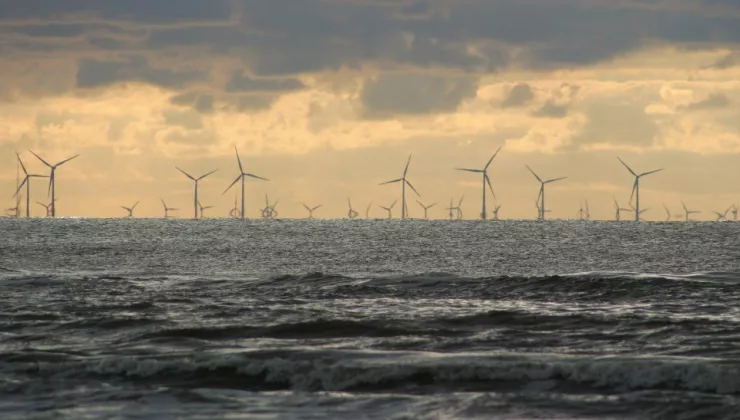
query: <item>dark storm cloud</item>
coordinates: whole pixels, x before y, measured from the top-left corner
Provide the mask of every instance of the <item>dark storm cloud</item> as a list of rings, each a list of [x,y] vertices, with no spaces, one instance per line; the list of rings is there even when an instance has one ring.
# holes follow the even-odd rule
[[[140,56],[134,56],[122,61],[101,61],[89,59],[80,60],[78,72],[76,78],[76,85],[80,88],[95,88],[128,81],[137,81],[168,88],[180,88],[192,82],[205,79],[207,76],[204,72],[188,70],[175,70],[150,67],[147,58]]]
[[[477,82],[475,78],[469,77],[441,77],[428,75],[408,74],[384,74],[366,83],[361,93],[361,99],[366,117],[372,118],[398,114],[418,114],[455,111],[462,101],[475,96],[477,88]]]

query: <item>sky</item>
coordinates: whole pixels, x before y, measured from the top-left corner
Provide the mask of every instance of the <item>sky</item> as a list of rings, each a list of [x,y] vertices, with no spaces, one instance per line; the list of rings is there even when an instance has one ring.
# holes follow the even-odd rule
[[[346,217],[348,196],[361,215],[372,200],[371,216],[384,217],[382,208],[400,197],[400,186],[377,184],[400,177],[409,154],[413,155],[407,177],[422,196],[408,195],[410,216],[419,217],[424,213],[415,200],[436,204],[429,216],[445,219],[450,200],[464,196],[464,217],[479,217],[481,201],[481,177],[454,168],[480,168],[502,146],[489,171],[502,218],[535,218],[539,184],[525,166],[530,165],[542,178],[569,177],[547,188],[548,217],[573,219],[586,199],[594,219],[613,219],[613,197],[627,208],[633,181],[617,155],[639,172],[665,168],[641,181],[641,204],[648,220],[665,220],[664,204],[679,218],[682,204],[703,212],[693,218],[706,219],[740,201],[740,3],[736,0],[415,0],[7,0],[0,9],[0,193],[4,209],[15,205],[16,151],[31,173],[49,173],[29,149],[51,162],[81,154],[57,171],[58,216],[117,217],[128,214],[122,208],[140,200],[136,217],[162,217],[161,197],[183,217],[192,217],[193,184],[175,166],[195,175],[219,169],[200,184],[201,203],[212,206],[209,216],[226,216],[234,204],[236,189],[223,192],[239,173],[235,153],[237,147],[246,170],[271,181],[250,180],[246,186],[247,217],[257,217],[268,193],[282,217],[306,217],[302,204],[322,205],[315,217]],[[46,180],[32,180],[32,201],[48,201]],[[31,213],[41,217],[44,208],[36,204]]]

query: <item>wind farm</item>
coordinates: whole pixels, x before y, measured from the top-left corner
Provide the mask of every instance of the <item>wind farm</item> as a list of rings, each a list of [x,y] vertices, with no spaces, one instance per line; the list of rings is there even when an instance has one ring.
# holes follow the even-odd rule
[[[34,194],[31,184],[33,178],[48,178],[48,208],[43,217],[54,218],[56,198],[56,169],[81,155],[76,154],[53,165],[32,151],[28,151],[50,170],[49,175],[31,172],[19,153],[15,154],[18,171],[18,178],[12,198],[17,201],[6,208],[6,217],[19,217],[23,213],[28,218],[32,217],[31,201],[44,202],[39,193]],[[624,221],[624,213],[634,214],[634,222],[644,222],[647,208],[642,208],[641,182],[644,177],[664,170],[663,168],[637,173],[621,157],[616,156],[617,162],[634,177],[627,207],[620,205],[616,197],[612,195],[611,216],[603,216],[594,220],[605,220]],[[495,193],[489,171],[503,146],[498,146],[481,168],[451,167],[454,171],[474,173],[480,176],[480,221],[486,221],[490,218],[501,221],[499,211],[502,205]],[[246,204],[246,180],[251,179],[265,182],[269,179],[246,171],[239,149],[234,145],[233,150],[239,172],[236,177],[226,184],[221,196],[232,190],[238,183],[242,189],[234,196],[234,205],[223,215],[215,214],[210,217],[250,219]],[[453,196],[448,207],[437,209],[436,202],[427,205],[419,199],[415,200],[419,211],[414,219],[435,220],[464,220],[464,193],[456,204]],[[401,219],[412,219],[407,200],[407,187],[420,198],[419,192],[408,178],[412,157],[409,153],[400,178],[376,184],[381,187],[376,192],[383,196],[387,196],[385,185],[401,185],[400,189]],[[524,165],[526,169],[539,183],[536,199],[536,220],[545,222],[554,211],[546,205],[546,190],[549,185],[569,178],[564,176],[544,179],[528,165]],[[204,218],[204,210],[215,209],[213,205],[204,206],[200,201],[203,193],[201,182],[220,170],[216,168],[197,176],[176,166],[177,170],[193,182],[193,200],[194,208],[193,219],[198,220]],[[684,214],[673,214],[666,202],[660,204],[665,212],[665,218],[656,220],[666,222],[677,220],[687,222],[695,220],[690,216],[700,214],[700,210],[690,210],[680,201]],[[736,221],[738,210],[734,203],[722,211],[714,209],[709,213],[715,216],[708,221]],[[278,219],[277,202],[271,204],[265,192],[266,202],[256,215],[265,220]],[[583,221],[593,221],[589,199],[582,199],[574,218]],[[166,219],[176,218],[178,207],[171,207],[160,197],[162,217]],[[360,214],[354,207],[351,199],[347,197],[344,218],[355,219]],[[307,213],[307,219],[314,219],[316,211],[324,205],[311,206],[299,203]],[[118,206],[126,211],[125,218],[135,218],[134,210],[138,203],[130,207]],[[394,205],[378,207],[386,211],[387,218],[393,218]],[[365,212],[365,218],[370,219],[374,200],[369,200]],[[493,210],[489,209],[489,194],[496,202]],[[568,220],[569,217],[555,217],[555,220]],[[330,215],[326,218],[341,218]]]

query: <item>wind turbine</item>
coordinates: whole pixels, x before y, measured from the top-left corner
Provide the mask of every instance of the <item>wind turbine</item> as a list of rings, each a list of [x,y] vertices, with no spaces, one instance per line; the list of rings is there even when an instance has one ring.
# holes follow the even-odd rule
[[[45,208],[46,212],[46,217],[50,217],[51,211],[50,212],[51,203],[47,204],[42,203],[37,201],[38,204]]]
[[[729,208],[723,213],[717,211],[713,211],[717,217],[715,221],[718,221],[727,220],[726,217],[731,208]]]
[[[50,164],[38,155],[32,151],[28,150],[50,169],[49,182],[49,191],[51,195],[51,217],[56,217],[55,206],[55,172],[57,168],[65,163],[70,161],[74,159],[79,156],[79,154],[64,160],[53,165]]]
[[[685,221],[688,222],[690,221],[690,215],[693,214],[700,213],[700,211],[697,211],[689,210],[682,200],[681,202],[685,213]]]
[[[351,200],[348,196],[348,217],[349,219],[353,219],[357,217],[359,213],[352,208]]]
[[[420,198],[420,194],[406,178],[411,158],[410,154],[403,173],[403,175],[401,178],[389,181],[380,184],[378,185],[382,185],[400,182],[402,186],[402,219],[405,219],[407,215],[407,209],[405,193],[407,184]]]
[[[580,220],[582,221],[585,220],[585,212],[583,207],[583,203],[581,203],[580,206],[578,213],[579,219]]]
[[[197,203],[200,210],[200,218],[203,219],[204,217],[204,210],[209,209],[215,207],[213,206],[203,206],[198,200],[198,203]]]
[[[305,203],[302,203],[305,209],[309,212],[309,216],[308,217],[309,219],[313,219],[313,212],[323,206],[321,204],[312,208],[307,206]]]
[[[454,219],[454,215],[453,211],[457,209],[457,208],[453,206],[453,198],[451,198],[450,201],[449,207],[445,210],[448,210],[449,220],[453,220]]]
[[[666,214],[666,222],[667,222],[671,221],[674,217],[676,215],[672,215],[668,207],[664,204],[663,204]]]
[[[128,211],[128,216],[126,217],[132,218],[133,216],[133,212],[137,205],[138,205],[139,201],[137,201],[131,208],[123,206],[120,207]]]
[[[460,199],[457,206],[455,208],[457,212],[457,220],[462,220],[463,216],[463,214],[461,206],[464,199],[464,194],[463,194]]]
[[[544,212],[543,212],[541,206],[540,208],[540,204],[539,200],[536,200],[535,202],[535,206],[538,212],[538,219],[536,220],[541,220],[543,219],[539,219],[542,217],[543,213],[547,213],[551,212],[551,210],[544,210]]]
[[[198,219],[199,202],[198,197],[198,191],[199,181],[203,180],[203,179],[217,171],[218,169],[214,170],[203,175],[197,178],[194,177],[184,171],[178,167],[175,167],[182,173],[193,181],[194,181],[194,219]]]
[[[391,219],[392,217],[392,210],[397,202],[397,200],[395,200],[389,207],[379,206],[387,211],[388,211],[388,219]]]
[[[621,208],[618,203],[617,201],[613,196],[615,215],[615,220],[620,222],[621,218],[621,212],[624,211],[630,211],[630,209]]]
[[[231,217],[236,218],[240,218],[240,210],[238,206],[237,205],[237,197],[235,194],[235,202],[234,207],[230,210],[229,215]]]
[[[736,221],[737,221],[738,212],[738,208],[734,203],[731,208],[731,212],[733,215],[733,220]]]
[[[30,218],[30,178],[44,178],[49,177],[44,175],[30,174],[27,171],[24,165],[17,152],[16,151],[17,159],[19,164],[22,169],[25,176],[23,180],[18,187],[14,195],[16,198],[24,184],[26,185],[26,218]]]
[[[370,218],[369,217],[369,214],[371,207],[373,203],[372,200],[371,200],[367,207],[366,211],[365,215],[366,213],[366,219]]]
[[[585,214],[586,220],[590,220],[591,216],[589,207],[588,202],[589,201],[585,200]]]
[[[434,203],[430,205],[426,206],[421,202],[418,200],[416,200],[419,205],[424,209],[424,218],[427,219],[428,219],[428,209],[429,209],[435,206],[438,203]]]
[[[493,211],[493,220],[499,221],[499,213],[501,206],[499,203],[497,206],[496,204]]]
[[[489,167],[493,160],[500,151],[502,146],[492,155],[492,156],[484,167],[483,169],[477,169],[455,168],[457,170],[461,171],[465,171],[482,174],[482,207],[481,216],[482,220],[486,220],[487,215],[486,206],[486,197],[487,193],[486,189],[486,185],[488,186],[495,200],[495,193],[493,189],[487,172]]]
[[[538,197],[538,199],[540,202],[539,206],[540,212],[540,220],[545,220],[545,186],[547,184],[562,180],[568,177],[563,177],[551,179],[544,181],[527,165],[525,165],[527,168],[535,177],[540,183],[541,185]]]
[[[276,217],[277,216],[277,212],[275,209],[276,204],[277,206],[278,201],[277,201],[272,205],[270,205],[268,196],[269,195],[265,194],[266,206],[262,209],[261,210],[261,214],[263,218],[268,219],[272,219]]]
[[[268,181],[268,179],[249,173],[245,173],[237,149],[235,145],[236,158],[237,157],[240,173],[228,188],[224,192],[222,195],[224,194],[233,186],[239,181],[241,180],[241,218],[244,219],[245,217],[245,178],[247,177]]]
[[[632,202],[632,198],[636,195],[635,214],[635,221],[639,222],[641,213],[640,209],[639,192],[639,181],[641,177],[664,170],[662,168],[646,172],[639,174],[635,173],[621,158],[617,157],[618,159],[625,167],[635,178],[635,182],[634,182],[631,196],[630,203]]]
[[[180,209],[174,208],[169,208],[166,204],[162,197],[161,200],[161,201],[163,205],[164,213],[164,217],[165,219],[169,218],[169,211],[176,211]]]

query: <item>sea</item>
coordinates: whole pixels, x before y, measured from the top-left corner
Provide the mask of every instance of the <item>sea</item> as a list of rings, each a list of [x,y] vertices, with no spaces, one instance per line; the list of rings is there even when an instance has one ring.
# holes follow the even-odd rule
[[[0,419],[740,419],[740,222],[664,222],[544,221],[304,220],[0,219]]]

